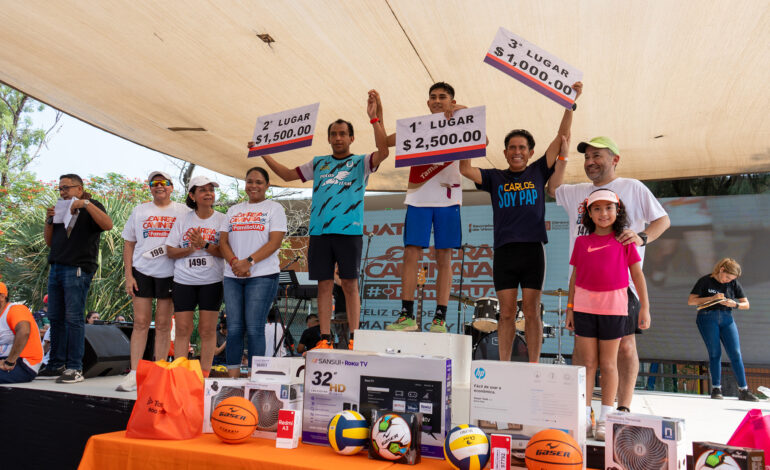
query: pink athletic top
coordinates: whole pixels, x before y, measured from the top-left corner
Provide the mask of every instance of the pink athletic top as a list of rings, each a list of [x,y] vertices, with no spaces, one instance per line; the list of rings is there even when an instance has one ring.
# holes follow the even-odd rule
[[[635,244],[623,245],[615,239],[614,234],[601,235],[593,234],[577,237],[570,262],[576,271],[574,310],[578,312],[611,315],[627,315],[627,308],[628,268],[641,260]]]

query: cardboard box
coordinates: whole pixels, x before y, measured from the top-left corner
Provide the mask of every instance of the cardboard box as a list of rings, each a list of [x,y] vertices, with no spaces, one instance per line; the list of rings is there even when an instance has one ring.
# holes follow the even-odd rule
[[[210,420],[212,410],[223,400],[234,396],[245,397],[245,387],[250,382],[246,379],[206,378],[204,382],[204,408],[203,433],[213,433]]]
[[[278,428],[276,432],[276,448],[281,448],[292,449],[298,447],[299,440],[301,429],[301,412],[296,410],[289,410],[283,409],[279,411]]]
[[[451,406],[452,426],[468,423],[470,418],[469,412],[470,400],[470,373],[472,353],[472,339],[470,335],[448,334],[438,334],[427,332],[384,331],[370,330],[357,330],[355,334],[354,350],[364,352],[375,352],[393,354],[440,356],[452,359],[452,395]]]
[[[686,470],[686,450],[683,419],[626,413],[610,413],[607,417],[606,427],[605,462],[605,469],[622,470],[634,470],[648,468],[675,470]]]
[[[472,371],[470,413],[470,424],[477,426],[488,434],[505,434],[511,436],[511,467],[524,467],[526,445],[534,434],[544,429],[551,428],[561,429],[569,434],[576,440],[584,455],[586,441],[585,368],[576,366],[545,364],[537,364],[480,360],[472,362]]]
[[[305,380],[305,396],[302,441],[309,444],[328,445],[327,428],[329,422],[336,413],[347,409],[358,411],[371,423],[371,411],[375,409],[417,413],[423,413],[421,456],[443,459],[443,444],[451,422],[450,404],[452,368],[451,360],[446,358],[371,353],[343,350],[312,350],[307,353]]]
[[[694,470],[711,470],[721,468],[747,470],[765,470],[765,457],[764,450],[733,446],[711,442],[693,442],[693,454]]]
[[[250,373],[250,378],[251,382],[268,383],[293,384],[304,383],[304,379],[305,359],[301,357],[270,357],[254,356],[252,359],[252,365]]]
[[[301,411],[303,403],[303,384],[262,383],[250,382],[245,385],[245,397],[256,407],[258,414],[258,425],[252,436],[262,438],[275,439],[279,420],[279,413],[281,409]]]

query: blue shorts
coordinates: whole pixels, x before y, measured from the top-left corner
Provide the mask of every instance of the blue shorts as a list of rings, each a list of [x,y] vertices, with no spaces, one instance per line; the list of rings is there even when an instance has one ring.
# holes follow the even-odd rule
[[[425,248],[430,246],[431,228],[434,235],[434,248],[439,249],[460,248],[462,243],[460,209],[459,205],[444,207],[418,207],[408,205],[405,222],[404,237],[404,246],[410,245]]]

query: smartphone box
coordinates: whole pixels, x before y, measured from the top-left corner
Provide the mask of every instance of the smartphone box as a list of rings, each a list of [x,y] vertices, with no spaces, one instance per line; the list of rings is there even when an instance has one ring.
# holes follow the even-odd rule
[[[511,436],[504,434],[490,434],[490,441],[491,450],[490,461],[490,466],[491,470],[510,470],[511,466],[510,453],[511,455]]]
[[[292,449],[298,447],[299,440],[301,429],[301,411],[296,410],[280,409],[278,417],[278,424],[276,432],[276,448],[281,448]]]
[[[710,470],[719,468],[749,470],[765,470],[765,460],[764,450],[733,446],[711,442],[693,442],[693,454],[694,470]]]

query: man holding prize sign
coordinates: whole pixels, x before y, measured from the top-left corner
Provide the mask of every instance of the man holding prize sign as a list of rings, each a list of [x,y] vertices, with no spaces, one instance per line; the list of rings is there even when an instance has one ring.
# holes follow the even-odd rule
[[[499,354],[501,360],[510,360],[515,332],[515,322],[517,307],[518,287],[522,288],[522,308],[525,319],[525,334],[530,362],[538,362],[542,343],[542,320],[539,313],[541,293],[545,276],[545,244],[548,240],[545,225],[545,186],[563,179],[565,165],[556,165],[557,159],[566,161],[573,114],[572,108],[567,108],[564,112],[557,134],[546,150],[544,155],[528,166],[529,159],[534,155],[535,141],[531,133],[523,129],[512,130],[505,136],[503,153],[508,164],[508,169],[482,169],[472,166],[470,160],[462,160],[459,165],[462,175],[472,180],[478,189],[489,192],[492,200],[494,241],[493,279],[500,306],[500,316],[498,326]],[[578,82],[573,85],[578,97],[582,90],[582,82]]]
[[[358,280],[361,257],[364,207],[364,194],[369,175],[377,170],[382,161],[388,156],[387,138],[381,120],[377,116],[381,113],[379,95],[374,89],[368,93],[367,110],[374,133],[377,150],[369,154],[353,155],[349,148],[355,137],[352,123],[339,119],[330,124],[327,130],[328,139],[333,154],[318,157],[292,170],[268,155],[262,156],[269,168],[285,181],[314,180],[310,222],[309,263],[309,278],[318,281],[318,309],[321,331],[321,340],[315,347],[332,349],[331,332],[331,317],[335,264],[338,265],[342,288],[345,294],[347,315],[350,332],[349,348],[352,349],[353,333],[359,326],[360,298],[358,290]]]
[[[407,209],[404,231],[404,255],[401,273],[402,279],[401,299],[402,307],[398,320],[387,326],[386,330],[413,331],[418,329],[414,313],[414,301],[417,282],[418,262],[422,256],[423,249],[430,247],[430,235],[433,230],[436,263],[438,268],[436,283],[436,309],[430,332],[446,333],[446,315],[452,278],[451,267],[452,249],[459,249],[461,245],[461,230],[460,207],[462,203],[461,177],[457,160],[434,163],[416,164],[410,167],[409,180],[405,202]],[[444,114],[451,121],[454,111],[467,108],[456,103],[454,87],[444,82],[437,82],[430,87],[427,105],[432,114]],[[420,146],[421,138],[399,140],[403,146],[401,150],[411,153],[422,148],[427,151],[431,145]],[[445,128],[447,132],[451,130],[450,123],[439,123],[431,121],[431,128],[438,125]],[[396,133],[388,136],[388,146],[396,146]],[[413,133],[420,122],[416,121],[410,125]],[[438,152],[424,152],[418,155],[434,154]],[[486,138],[479,132],[479,138]],[[482,139],[482,153],[485,145]]]

